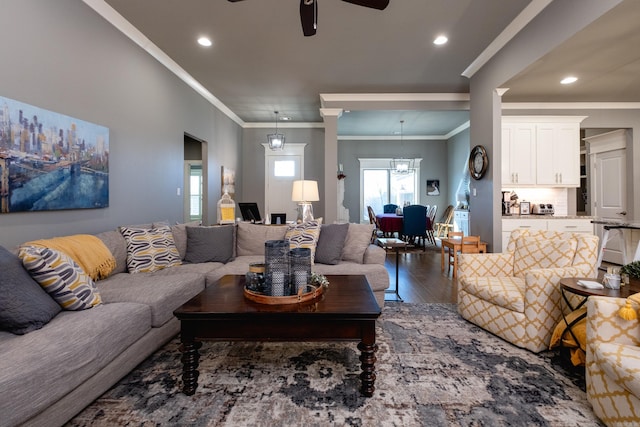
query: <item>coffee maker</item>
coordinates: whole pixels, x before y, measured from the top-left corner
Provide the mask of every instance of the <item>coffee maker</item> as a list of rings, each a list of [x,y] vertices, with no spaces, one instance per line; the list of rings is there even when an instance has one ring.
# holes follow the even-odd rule
[[[510,216],[511,215],[510,211],[511,201],[511,192],[507,191],[502,191],[502,215],[506,216]]]

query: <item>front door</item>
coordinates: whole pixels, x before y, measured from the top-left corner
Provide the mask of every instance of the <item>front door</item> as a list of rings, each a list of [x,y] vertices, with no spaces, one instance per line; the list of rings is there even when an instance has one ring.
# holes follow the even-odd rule
[[[306,144],[286,144],[284,150],[278,151],[272,151],[266,145],[265,150],[265,213],[264,220],[269,222],[271,214],[282,213],[286,213],[286,221],[294,221],[297,217],[297,204],[291,200],[293,181],[304,179],[304,148]]]

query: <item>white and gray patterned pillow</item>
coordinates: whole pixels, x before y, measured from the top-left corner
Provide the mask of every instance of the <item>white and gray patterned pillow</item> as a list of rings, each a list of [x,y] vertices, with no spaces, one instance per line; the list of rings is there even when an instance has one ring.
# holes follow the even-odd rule
[[[314,261],[316,246],[320,233],[320,222],[313,220],[315,221],[310,221],[299,224],[295,224],[289,225],[284,239],[289,242],[291,249],[298,248],[307,248],[311,249],[311,260]]]
[[[70,257],[64,253],[45,247],[25,246],[20,249],[19,255],[25,268],[34,280],[38,282],[49,295],[65,310],[84,310],[100,304],[101,298],[91,277]]]
[[[151,272],[181,264],[181,258],[175,243],[170,227],[166,226],[153,229],[136,228],[128,227],[120,227],[120,231],[124,237],[127,243],[127,268],[130,273]]]

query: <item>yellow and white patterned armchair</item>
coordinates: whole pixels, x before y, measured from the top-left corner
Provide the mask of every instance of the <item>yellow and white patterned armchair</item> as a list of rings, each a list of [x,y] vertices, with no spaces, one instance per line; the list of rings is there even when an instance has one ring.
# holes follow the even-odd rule
[[[608,426],[640,426],[640,324],[638,319],[624,320],[617,313],[625,304],[625,299],[591,296],[587,303],[587,338],[586,375],[587,397],[593,408],[595,414]],[[639,309],[636,303],[635,310]]]
[[[590,234],[544,231],[532,231],[519,229],[512,232],[506,251],[502,253],[474,254],[461,254],[458,259],[458,310],[462,317],[515,345],[536,352],[548,349],[553,330],[562,318],[561,292],[559,282],[563,277],[585,277],[594,278],[597,274],[596,265],[598,249],[598,237]]]

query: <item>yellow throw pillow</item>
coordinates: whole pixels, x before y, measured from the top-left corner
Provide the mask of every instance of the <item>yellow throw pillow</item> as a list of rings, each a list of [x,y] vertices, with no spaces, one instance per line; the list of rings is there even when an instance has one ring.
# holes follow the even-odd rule
[[[550,349],[560,346],[570,348],[571,360],[574,366],[584,365],[586,361],[586,356],[582,348],[586,348],[586,318],[581,319],[578,323],[572,326],[571,330],[578,340],[577,344],[573,336],[567,327],[567,323],[571,324],[575,319],[586,314],[586,306],[583,307],[566,315],[566,324],[564,318],[559,322],[554,331],[550,343]]]

